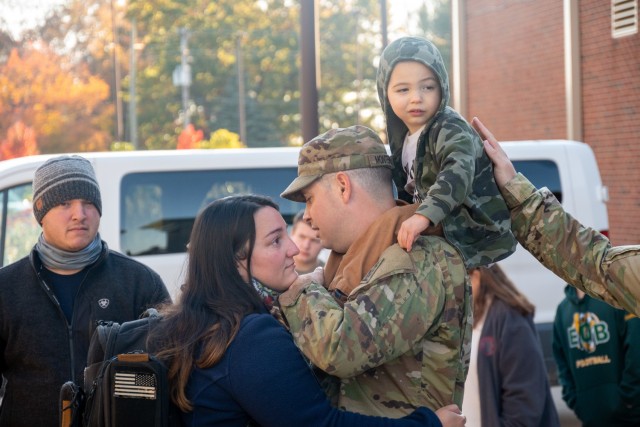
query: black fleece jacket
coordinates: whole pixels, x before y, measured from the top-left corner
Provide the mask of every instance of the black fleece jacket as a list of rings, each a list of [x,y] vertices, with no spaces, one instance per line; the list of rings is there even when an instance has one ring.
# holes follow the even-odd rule
[[[0,372],[8,381],[0,412],[0,426],[59,426],[58,403],[60,388],[64,382],[72,380],[81,385],[90,340],[98,320],[110,320],[121,322],[136,319],[147,308],[170,300],[168,292],[159,275],[145,265],[109,249],[104,241],[101,256],[88,270],[76,296],[71,325],[67,320],[58,302],[40,274],[43,267],[34,249],[29,256],[0,269]]]

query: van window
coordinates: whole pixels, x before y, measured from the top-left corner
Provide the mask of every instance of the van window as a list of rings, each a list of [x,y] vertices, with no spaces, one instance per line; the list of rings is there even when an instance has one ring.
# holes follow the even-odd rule
[[[514,159],[513,163],[516,171],[521,173],[538,188],[547,187],[554,194],[558,201],[562,202],[562,190],[558,166],[556,163],[550,160],[527,160],[515,161]]]
[[[303,204],[282,199],[279,195],[297,175],[297,168],[287,168],[219,170],[135,173],[124,176],[121,183],[121,248],[124,253],[134,256],[185,252],[186,247],[194,220],[198,211],[211,201],[230,195],[251,193],[269,196],[277,203],[284,218],[289,224],[297,211],[304,208]]]
[[[32,197],[33,195],[31,183],[27,183],[0,191],[0,259],[3,266],[10,264],[22,258],[28,254],[36,242],[41,231],[41,229],[33,215],[32,206]]]

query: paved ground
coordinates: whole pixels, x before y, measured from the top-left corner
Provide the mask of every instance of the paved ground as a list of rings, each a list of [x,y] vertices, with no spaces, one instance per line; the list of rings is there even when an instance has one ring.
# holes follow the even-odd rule
[[[562,427],[581,427],[581,424],[571,409],[568,408],[564,402],[561,397],[561,386],[557,386],[551,388],[552,393],[560,419],[560,423]]]

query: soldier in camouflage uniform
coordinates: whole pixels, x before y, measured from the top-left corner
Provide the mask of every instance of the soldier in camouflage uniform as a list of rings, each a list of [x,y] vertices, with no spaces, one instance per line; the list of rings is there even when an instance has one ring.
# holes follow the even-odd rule
[[[610,241],[598,231],[584,226],[563,210],[562,206],[547,188],[537,190],[522,174],[517,174],[513,165],[495,138],[478,119],[474,118],[473,125],[487,142],[486,150],[494,164],[496,181],[502,192],[511,211],[512,219],[512,229],[518,241],[544,265],[570,284],[596,298],[640,316],[640,245],[612,247]]]
[[[394,167],[393,176],[400,199],[420,204],[414,217],[409,220],[414,225],[404,224],[399,234],[399,242],[404,248],[410,247],[412,239],[429,224],[441,229],[445,238],[459,250],[469,268],[485,265],[504,259],[515,251],[516,241],[510,230],[509,212],[494,181],[491,163],[484,152],[480,138],[466,120],[447,105],[450,97],[448,77],[441,55],[435,45],[424,39],[413,37],[403,37],[393,42],[383,51],[377,74],[378,95],[386,118],[388,142],[391,148]]]
[[[305,218],[318,233],[323,245],[332,250],[323,274],[312,273],[313,281],[305,281],[303,276],[279,297],[280,307],[287,320],[295,342],[312,363],[326,372],[341,378],[338,407],[365,414],[400,417],[420,406],[436,409],[454,403],[461,407],[464,381],[468,367],[472,319],[470,285],[463,260],[455,248],[440,236],[420,236],[409,253],[399,247],[395,234],[401,221],[415,213],[416,205],[397,206],[393,196],[390,159],[381,141],[374,131],[363,126],[354,126],[343,129],[333,129],[304,144],[299,155],[298,176],[281,195],[285,198],[306,203]]]

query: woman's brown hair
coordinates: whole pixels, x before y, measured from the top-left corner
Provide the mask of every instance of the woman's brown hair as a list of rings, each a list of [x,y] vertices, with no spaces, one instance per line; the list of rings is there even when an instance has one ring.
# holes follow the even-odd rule
[[[179,302],[161,309],[163,318],[157,328],[152,331],[149,341],[157,351],[157,355],[164,360],[168,367],[172,401],[183,411],[188,412],[194,408],[184,392],[193,368],[208,368],[218,363],[237,333],[243,318],[248,314],[264,310],[262,302],[253,286],[246,282],[239,273],[238,265],[245,260],[250,283],[252,281],[251,258],[256,236],[254,214],[263,207],[271,207],[277,210],[278,206],[270,199],[261,196],[248,195],[244,196],[232,196],[214,201],[203,209],[195,219],[188,246],[188,259],[186,279]]]
[[[503,271],[496,263],[488,267],[481,267],[474,269],[480,271],[480,283],[479,292],[474,293],[473,297],[474,309],[474,325],[484,317],[490,298],[498,298],[524,315],[533,315],[535,312],[535,306],[529,301],[525,295],[521,293]]]

